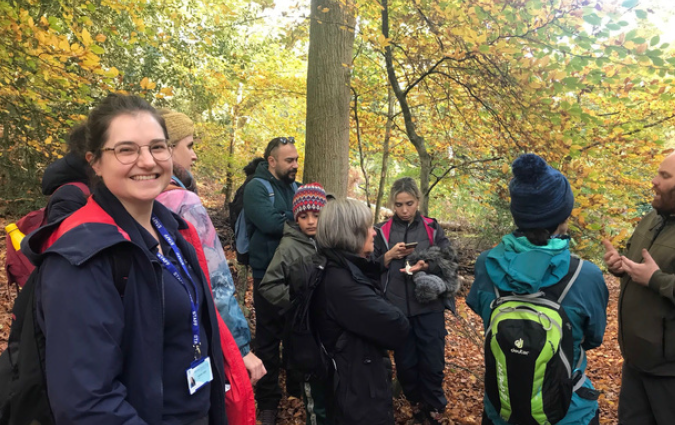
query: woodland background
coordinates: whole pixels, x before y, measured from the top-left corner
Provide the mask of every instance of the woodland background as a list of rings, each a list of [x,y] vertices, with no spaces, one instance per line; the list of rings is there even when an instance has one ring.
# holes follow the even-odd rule
[[[425,195],[422,209],[443,222],[454,222],[456,242],[466,251],[466,275],[471,275],[471,259],[478,250],[492,245],[513,227],[507,207],[511,161],[524,152],[537,152],[569,177],[576,199],[571,226],[574,251],[597,261],[602,236],[621,246],[642,214],[650,208],[650,181],[660,161],[673,147],[675,57],[668,1],[647,0],[278,0],[166,0],[146,1],[124,0],[0,0],[0,225],[46,203],[38,188],[44,167],[64,154],[67,131],[85,118],[91,107],[110,92],[135,93],[157,105],[188,113],[197,122],[199,161],[194,172],[203,183],[201,191],[217,216],[244,178],[241,168],[275,136],[295,136],[306,181],[317,180],[336,193],[357,197],[373,205],[384,205],[390,182],[401,176],[417,177]],[[448,318],[448,384],[446,388],[458,405],[449,409],[447,421],[476,424],[480,414],[481,363],[477,318],[463,309],[462,319]],[[603,423],[614,423],[621,358],[616,346],[615,280],[607,278],[613,296],[605,345],[591,357],[596,381],[603,390]],[[401,402],[397,419],[405,421],[406,405]]]

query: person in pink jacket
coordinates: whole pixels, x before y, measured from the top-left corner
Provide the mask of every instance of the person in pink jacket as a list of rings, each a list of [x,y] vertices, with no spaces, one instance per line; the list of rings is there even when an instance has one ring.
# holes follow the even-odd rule
[[[191,173],[191,166],[198,159],[194,151],[194,122],[184,114],[168,110],[160,110],[166,124],[169,135],[169,141],[173,148],[174,173],[171,183],[164,192],[157,197],[158,201],[187,221],[194,225],[204,250],[216,308],[235,340],[253,385],[266,373],[265,369],[261,361],[250,349],[251,336],[248,324],[234,295],[235,287],[223,249],[217,233],[207,211],[196,192],[196,183]]]

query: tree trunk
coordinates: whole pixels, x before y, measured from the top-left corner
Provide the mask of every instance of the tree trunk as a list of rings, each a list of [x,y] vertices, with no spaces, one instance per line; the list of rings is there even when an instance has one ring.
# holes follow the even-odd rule
[[[385,60],[388,78],[391,87],[399,103],[404,119],[405,126],[408,137],[418,153],[420,164],[420,183],[419,187],[422,194],[419,207],[421,213],[427,216],[428,210],[429,176],[431,172],[431,167],[432,159],[427,150],[425,139],[417,133],[413,118],[412,113],[407,100],[407,93],[402,90],[398,82],[393,63],[393,54],[391,45],[385,46]],[[382,0],[382,33],[385,38],[389,38],[388,9],[388,4],[387,0]]]
[[[359,97],[355,90],[352,88],[354,103],[353,109],[354,113],[354,118],[359,157],[359,161],[364,178],[364,188],[367,207],[371,208],[370,198],[369,194],[370,186],[370,181],[366,165],[366,160],[363,147],[361,136],[361,131],[358,112],[358,99]],[[375,216],[375,220],[378,218]]]
[[[346,197],[349,167],[350,71],[354,39],[355,11],[353,0],[311,0],[311,8],[310,39],[308,60],[307,93],[306,139],[303,181],[308,182],[316,181],[324,185],[326,191],[338,197]]]
[[[226,173],[225,206],[227,211],[227,205],[232,199],[234,191],[234,174],[235,172],[233,162],[235,156],[236,134],[237,130],[239,127],[240,110],[243,97],[243,85],[239,83],[236,102],[232,107],[231,112],[231,124],[229,133],[228,154]]]
[[[379,221],[380,214],[388,170],[389,144],[394,121],[395,109],[395,103],[396,99],[392,89],[389,86],[388,93],[388,103],[387,120],[385,128],[385,132],[382,151],[382,163],[375,212],[375,223]]]

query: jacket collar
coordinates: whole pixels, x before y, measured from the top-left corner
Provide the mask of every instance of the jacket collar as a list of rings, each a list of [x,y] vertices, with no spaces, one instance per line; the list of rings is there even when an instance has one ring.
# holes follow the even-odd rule
[[[113,195],[105,185],[99,185],[94,191],[94,198],[109,215],[113,218],[117,225],[125,231],[130,236],[131,240],[142,246],[147,247],[152,252],[159,242],[133,218],[127,211],[121,203],[118,198]],[[153,204],[153,212],[158,218],[170,234],[175,235],[178,230],[187,228],[186,222],[174,215],[160,203],[156,201]]]
[[[331,261],[343,268],[347,268],[350,272],[355,280],[378,287],[377,286],[377,281],[379,280],[380,272],[379,265],[367,258],[362,257],[352,253],[341,250],[326,249],[322,249],[321,253]]]
[[[406,226],[410,226],[418,224],[421,219],[421,215],[419,211],[417,211],[414,218],[413,219],[410,223],[401,219],[395,214],[393,215],[392,219],[396,224]]]

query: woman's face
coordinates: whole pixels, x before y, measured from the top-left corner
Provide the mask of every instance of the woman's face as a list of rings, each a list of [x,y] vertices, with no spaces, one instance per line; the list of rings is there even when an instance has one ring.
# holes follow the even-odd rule
[[[406,192],[400,192],[396,197],[394,201],[394,210],[399,219],[408,222],[412,222],[416,215],[419,203],[418,199]]]
[[[163,161],[156,160],[151,154],[148,145],[159,140],[165,140],[165,135],[161,126],[149,112],[139,112],[133,115],[125,114],[115,117],[110,123],[108,130],[108,138],[101,148],[112,148],[121,142],[132,142],[139,146],[143,146],[136,161],[126,165],[121,163],[111,150],[102,151],[100,156],[92,165],[96,175],[100,177],[108,189],[120,200],[127,210],[131,212],[132,208],[152,204],[153,200],[167,187],[171,179],[173,163],[170,157]]]
[[[194,147],[194,139],[192,135],[184,138],[177,142],[173,149],[173,159],[174,163],[179,165],[188,171],[191,171],[191,167],[196,160],[197,160],[197,156],[193,149]]]
[[[374,237],[376,236],[376,232],[372,226],[368,228],[367,236],[361,253],[362,258],[363,257],[368,257],[374,250]]]

